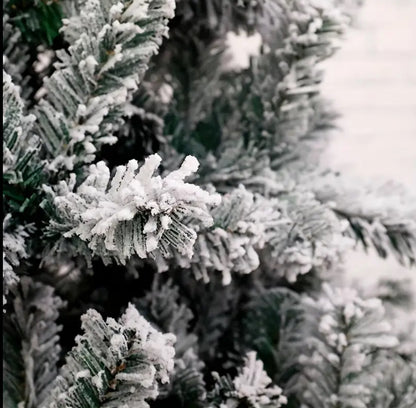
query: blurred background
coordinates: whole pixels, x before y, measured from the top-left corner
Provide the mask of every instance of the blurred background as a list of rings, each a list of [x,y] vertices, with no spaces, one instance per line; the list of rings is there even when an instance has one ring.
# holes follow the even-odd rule
[[[323,158],[331,168],[339,170],[345,175],[357,178],[365,182],[393,180],[402,184],[416,194],[416,0],[365,0],[353,28],[349,30],[341,48],[336,55],[326,61],[324,65],[325,75],[322,87],[324,97],[331,99],[341,116],[338,122],[340,129],[333,136]],[[416,297],[416,273],[401,266],[392,258],[383,261],[373,254],[366,255],[361,251],[354,251],[346,258],[348,275],[352,279],[371,283],[380,277],[411,277],[413,284]]]

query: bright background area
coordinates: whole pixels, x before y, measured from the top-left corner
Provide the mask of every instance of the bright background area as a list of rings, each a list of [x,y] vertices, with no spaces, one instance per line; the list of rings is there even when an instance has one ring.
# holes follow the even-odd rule
[[[323,95],[333,101],[338,112],[343,114],[338,123],[341,131],[334,135],[324,157],[331,167],[340,171],[347,176],[357,177],[364,181],[379,180],[392,180],[402,183],[409,189],[416,193],[416,0],[366,0],[359,13],[355,26],[348,33],[340,51],[324,64],[325,78],[323,84]],[[348,257],[346,266],[349,276],[355,279],[373,281],[380,276],[400,277],[405,276],[413,277],[416,297],[416,271],[403,269],[394,259],[380,260],[377,256],[353,252]]]

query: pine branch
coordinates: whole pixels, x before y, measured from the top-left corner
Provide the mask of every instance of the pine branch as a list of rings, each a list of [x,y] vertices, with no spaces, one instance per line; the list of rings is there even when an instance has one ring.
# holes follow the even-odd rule
[[[389,306],[402,308],[405,310],[408,308],[412,307],[413,294],[412,287],[412,278],[401,279],[397,279],[397,277],[393,277],[391,278],[383,278],[378,281],[376,289],[374,290],[375,294],[371,297],[376,297],[382,300],[383,304]]]
[[[242,108],[243,114],[243,123],[247,124],[246,139],[254,141],[269,150],[271,169],[279,168],[283,156],[291,156],[301,140],[313,131],[315,119],[314,105],[319,97],[319,86],[323,75],[316,65],[322,60],[331,56],[337,48],[337,40],[343,33],[348,22],[348,17],[330,3],[307,3],[295,1],[288,3],[284,1],[279,3],[275,10],[270,10],[270,20],[280,22],[270,28],[269,39],[262,54],[254,62],[250,71],[250,80],[243,84],[243,90],[249,94]]]
[[[301,351],[300,345],[303,338],[302,327],[305,317],[305,312],[302,307],[300,297],[294,292],[285,288],[274,288],[265,290],[255,294],[250,302],[246,307],[241,324],[242,343],[245,347],[256,351],[259,359],[263,362],[266,371],[273,381],[284,389],[299,371],[298,356]]]
[[[322,125],[327,124],[328,116],[316,108],[322,103],[318,89],[323,76],[317,65],[320,61],[331,56],[338,46],[337,41],[344,31],[350,19],[348,12],[337,10],[332,2],[311,4],[300,1],[279,1],[266,3],[259,28],[267,27],[268,33],[263,33],[263,49],[260,55],[253,58],[250,68],[236,74],[223,72],[209,87],[202,99],[198,87],[198,81],[192,82],[187,75],[182,75],[183,69],[170,72],[172,86],[175,91],[170,111],[166,118],[166,129],[176,143],[175,147],[181,152],[195,155],[201,159],[201,175],[204,182],[213,182],[216,189],[222,192],[237,187],[240,182],[261,188],[260,193],[277,187],[272,172],[303,156],[305,142],[322,134]],[[196,46],[191,53],[195,54],[198,62],[192,61],[192,66],[202,67],[192,76],[204,78],[204,67],[211,62],[208,57],[199,61],[202,56]],[[200,106],[203,99],[203,114],[195,115],[195,106]],[[177,90],[176,81],[184,85]],[[179,46],[174,42],[170,48]],[[195,99],[199,102],[190,104]]]
[[[12,83],[19,84],[22,92],[22,97],[25,99],[30,93],[30,88],[28,84],[30,77],[25,76],[24,72],[27,67],[28,62],[30,58],[29,53],[29,47],[23,43],[20,30],[11,24],[9,15],[3,10],[3,68],[12,78]],[[3,1],[3,8],[5,4]]]
[[[265,195],[277,196],[282,190],[282,184],[276,179],[276,175],[270,168],[270,161],[267,152],[257,147],[252,143],[247,147],[242,139],[229,144],[225,143],[219,157],[209,154],[202,162],[200,174],[201,182],[205,184],[213,184],[218,192],[225,193],[230,192],[237,186],[242,184],[252,191]]]
[[[166,122],[168,132],[173,135],[173,141],[177,149],[186,154],[191,151],[194,156],[198,153],[194,149],[204,152],[203,145],[212,145],[216,142],[219,124],[213,121],[209,124],[210,114],[210,106],[214,97],[219,95],[215,92],[206,91],[218,89],[218,80],[221,73],[220,65],[225,47],[225,37],[227,32],[243,29],[254,29],[259,13],[261,14],[263,0],[257,1],[225,0],[187,0],[178,2],[174,18],[170,24],[169,40],[163,46],[160,54],[156,57],[154,66],[150,70],[149,78],[153,87],[159,90],[167,85],[175,93]],[[188,137],[190,131],[194,131],[196,140]],[[152,75],[154,70],[157,75]]]
[[[414,265],[416,261],[416,212],[415,199],[400,186],[390,183],[377,187],[361,188],[344,180],[340,181],[338,177],[330,174],[316,181],[313,186],[315,192],[319,200],[323,202],[332,202],[333,210],[335,214],[348,223],[349,227],[349,234],[357,241],[361,243],[365,249],[374,248],[380,257],[385,258],[391,253],[402,265]]]
[[[374,374],[378,379],[376,390],[372,396],[370,406],[376,408],[413,408],[416,404],[416,362],[414,358],[410,360],[406,360],[396,355],[391,356],[381,356],[381,363],[375,365]]]
[[[28,258],[28,255],[26,245],[26,241],[29,236],[30,226],[25,228],[22,224],[11,229],[10,225],[11,215],[7,214],[3,220],[3,305],[7,304],[7,296],[10,290],[15,287],[15,286],[19,280],[19,278],[15,271],[20,264],[22,259]]]
[[[330,270],[335,265],[341,261],[343,252],[351,246],[351,241],[343,236],[345,227],[332,212],[330,206],[320,203],[312,192],[299,188],[295,188],[285,194],[281,194],[279,202],[282,213],[286,215],[290,221],[282,229],[271,236],[268,244],[271,249],[272,261],[277,263],[278,274],[285,277],[290,282],[295,282],[298,276],[308,273],[314,268],[323,273]]]
[[[175,357],[180,358],[190,348],[195,347],[197,342],[196,336],[190,332],[190,323],[194,316],[192,312],[180,297],[179,288],[170,278],[166,283],[162,283],[159,275],[155,275],[153,279],[151,290],[142,298],[134,300],[134,302],[140,312],[152,323],[156,325],[161,331],[174,333],[176,337],[175,348],[176,352]]]
[[[218,36],[223,35],[229,31],[238,31],[242,29],[253,29],[258,17],[262,13],[264,0],[257,0],[253,1],[243,0],[189,0],[185,1],[181,0],[178,4],[177,16],[176,20],[181,23],[180,27],[194,28],[196,33],[207,32],[212,36]]]
[[[125,105],[140,82],[150,57],[156,53],[167,30],[168,19],[173,17],[174,4],[172,0],[122,1],[124,2],[89,0],[80,4],[80,15],[64,20],[63,33],[70,45],[68,51],[62,50],[56,53],[60,61],[56,66],[56,71],[45,83],[46,95],[34,111],[38,120],[36,130],[44,142],[50,170],[54,171],[64,168],[70,170],[79,165],[93,161],[97,150],[101,145],[114,143],[117,139],[112,135],[121,126]]]
[[[399,345],[395,350],[394,354],[400,355],[403,359],[408,360],[412,359],[416,354],[416,324],[415,301],[414,297],[415,291],[412,276],[405,278],[400,274],[396,277],[380,279],[374,285],[362,284],[366,297],[376,297],[380,299],[385,307],[389,322],[392,324],[393,330],[399,341]]]
[[[242,284],[239,279],[233,279],[229,285],[224,286],[221,277],[216,274],[212,275],[208,284],[197,280],[190,274],[180,273],[177,279],[180,279],[180,285],[190,300],[195,316],[195,325],[192,331],[198,336],[198,355],[209,365],[208,370],[215,369],[215,364],[219,361],[225,361],[227,351],[221,347],[221,343],[228,335],[241,302],[241,298],[245,288],[244,278]]]
[[[34,281],[27,277],[22,277],[13,304],[14,310],[12,315],[5,318],[3,343],[5,352],[3,370],[4,380],[3,384],[4,398],[3,402],[6,407],[12,407],[23,406],[27,408],[35,408],[40,406],[47,396],[50,390],[51,384],[57,374],[57,369],[56,365],[59,359],[60,348],[58,343],[59,339],[58,335],[62,328],[55,323],[64,304],[59,297],[55,296],[53,288]]]
[[[174,403],[184,408],[191,408],[204,407],[206,392],[202,371],[204,364],[198,357],[198,337],[191,332],[190,322],[194,318],[193,314],[180,297],[178,286],[174,285],[171,278],[163,285],[157,275],[154,278],[151,290],[142,298],[135,301],[139,309],[149,321],[153,323],[164,332],[170,332],[176,335],[175,352],[175,365],[170,379],[170,383],[161,388],[157,406],[169,406]]]
[[[386,259],[390,253],[403,265],[411,264],[415,264],[416,258],[416,231],[413,220],[397,222],[387,219],[380,221],[377,216],[373,217],[365,214],[358,214],[342,209],[335,209],[334,212],[339,216],[347,220],[350,226],[351,235],[367,249],[371,247],[375,248],[379,256]]]
[[[92,309],[82,316],[82,327],[84,334],[76,338],[77,344],[67,356],[66,363],[62,368],[55,382],[53,390],[49,398],[41,407],[46,408],[62,408],[66,407],[83,408],[150,407],[146,401],[157,398],[159,383],[166,383],[173,368],[174,347],[173,349],[174,336],[170,334],[163,334],[154,329],[137,311],[130,303],[124,315],[117,321],[109,317],[105,322],[98,312]]]
[[[207,283],[210,279],[210,274],[215,271],[221,271],[223,284],[228,285],[231,281],[233,273],[248,274],[257,268],[260,263],[259,257],[257,252],[265,245],[272,230],[278,229],[285,220],[280,218],[280,213],[274,208],[268,205],[267,201],[260,196],[256,197],[241,186],[223,197],[221,204],[211,212],[214,222],[213,226],[200,231],[197,238],[193,257],[189,258],[177,255],[175,261],[183,268],[190,268],[197,279],[202,279]]]
[[[62,13],[61,5],[59,1],[43,0],[7,0],[7,8],[13,20],[14,24],[18,27],[22,34],[22,36],[28,44],[36,45],[43,44],[52,45],[54,39],[58,36],[61,25]]]
[[[284,278],[294,283],[299,275],[308,273],[314,268],[324,272],[328,270],[341,259],[342,251],[350,247],[351,241],[343,236],[344,226],[332,212],[330,208],[317,201],[312,193],[295,188],[276,199],[266,198],[258,194],[253,194],[241,186],[224,195],[220,205],[211,211],[214,223],[211,227],[199,229],[192,258],[183,256],[179,253],[174,253],[174,263],[182,268],[191,269],[196,279],[201,279],[205,282],[209,282],[215,272],[221,272],[224,286],[231,282],[233,274],[248,274],[260,267],[260,253],[262,256],[262,268],[272,270],[276,278]],[[168,270],[170,263],[162,260],[157,264],[161,271]]]
[[[69,48],[58,52],[54,71],[30,105],[44,92],[44,97],[28,117],[18,90],[8,75],[3,83],[5,117],[4,158],[5,213],[4,224],[4,293],[15,296],[15,313],[6,315],[4,405],[8,407],[73,408],[174,408],[279,408],[413,408],[415,397],[414,357],[404,341],[400,347],[384,319],[381,301],[361,299],[353,290],[324,288],[313,300],[276,286],[277,282],[304,291],[302,284],[292,284],[305,273],[316,288],[325,273],[335,269],[352,235],[381,254],[394,253],[404,264],[416,262],[415,206],[393,200],[386,208],[383,196],[368,196],[362,206],[356,204],[363,196],[353,194],[349,202],[340,190],[330,194],[302,178],[310,165],[310,142],[323,135],[332,118],[318,92],[322,76],[318,64],[334,52],[358,0],[178,0],[178,13],[173,19],[174,0],[59,0],[67,20],[55,14],[38,23],[50,41],[60,25]],[[59,356],[57,311],[63,304],[49,287],[20,276],[39,262],[46,268],[55,289],[74,305],[63,317],[70,333],[74,318],[87,303],[110,313],[121,306],[117,287],[143,297],[135,300],[140,314],[131,303],[120,320],[105,319],[93,308],[82,317],[82,330],[57,377],[56,363]],[[260,31],[264,46],[248,68],[234,73],[224,68],[225,33],[241,29]],[[23,35],[6,26],[6,66],[16,83],[24,87],[25,57],[19,61]],[[167,156],[160,176],[154,175],[162,159],[154,153],[139,168],[138,159],[159,149]],[[147,290],[154,262],[159,271],[168,270],[172,280],[155,275],[151,291]],[[42,182],[47,196],[42,205],[47,217],[36,217]],[[116,277],[127,268],[139,265],[135,276]],[[393,298],[402,288],[387,288],[379,294]],[[200,158],[201,170],[195,175],[199,162],[190,155],[179,165],[187,151]],[[30,221],[42,227],[42,234],[32,234]],[[161,55],[147,72],[147,66],[160,47]],[[170,25],[171,40],[161,44],[171,18]],[[111,150],[99,149],[119,139],[121,143]],[[217,369],[224,376],[214,373],[211,382],[203,375]],[[96,260],[124,265],[105,268]],[[95,272],[82,280],[84,268]],[[48,183],[41,159],[48,165]],[[143,93],[132,99],[140,84]],[[221,203],[215,191],[225,194]],[[39,20],[33,6],[30,15]],[[251,285],[263,289],[252,293]],[[137,147],[135,160],[128,161]],[[245,356],[243,366],[235,366]]]
[[[171,256],[172,251],[176,251],[185,256],[192,257],[193,247],[197,234],[194,225],[202,224],[207,226],[213,223],[208,207],[218,204],[219,198],[218,194],[211,194],[192,184],[186,183],[182,180],[197,170],[198,162],[191,156],[187,157],[180,168],[163,178],[153,175],[162,159],[156,154],[148,157],[138,172],[138,163],[132,159],[127,166],[119,166],[111,180],[109,168],[102,162],[90,167],[89,174],[83,183],[75,190],[75,175],[71,176],[69,182],[63,182],[54,190],[45,185],[50,200],[44,202],[44,207],[52,217],[47,232],[50,236],[56,236],[58,241],[54,247],[58,251],[60,245],[71,245],[72,250],[87,257],[100,256],[106,264],[113,260],[122,264],[134,254],[142,258]]]
[[[322,408],[364,408],[368,406],[371,398],[377,391],[375,382],[371,372],[378,352],[396,346],[398,341],[391,333],[390,326],[384,318],[384,310],[381,303],[378,299],[362,300],[355,291],[350,289],[333,289],[325,283],[322,295],[316,300],[306,299],[305,309],[309,311],[311,330],[303,341],[304,349],[308,351],[300,357],[299,361],[303,367],[301,377],[296,386],[299,396],[302,400],[305,407]]]
[[[263,363],[256,359],[256,352],[248,352],[245,358],[245,365],[239,368],[237,376],[232,380],[226,376],[221,378],[218,374],[214,372],[213,376],[216,382],[214,390],[210,393],[209,398],[211,406],[222,408],[232,408],[240,406],[246,406],[252,408],[279,408],[287,403],[287,398],[282,394],[282,390],[276,385],[273,385],[271,380],[263,369]]]
[[[19,280],[18,276],[15,272],[12,265],[7,261],[5,254],[3,250],[3,264],[2,262],[3,270],[3,306],[6,305],[7,301],[7,297],[11,288],[12,288],[16,285]],[[5,312],[4,308],[2,312]]]
[[[167,388],[161,390],[159,399],[159,403],[167,408],[171,407],[172,405],[187,408],[202,408],[206,406],[206,385],[202,373],[204,366],[204,362],[197,357],[192,348],[185,353],[181,359],[175,360],[175,371],[171,378],[171,382]]]
[[[43,179],[43,165],[39,160],[38,156],[40,147],[38,138],[31,133],[31,129],[36,117],[29,115],[25,116],[23,112],[24,106],[19,94],[19,88],[13,84],[12,79],[7,73],[3,72],[3,149],[4,153],[3,158],[3,195],[6,199],[6,205],[11,209],[15,211],[23,211],[30,207],[39,195],[37,190]]]

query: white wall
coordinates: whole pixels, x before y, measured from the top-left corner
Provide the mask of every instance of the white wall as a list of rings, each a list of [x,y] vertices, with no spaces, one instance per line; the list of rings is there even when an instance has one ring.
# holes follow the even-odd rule
[[[333,100],[342,117],[338,122],[342,130],[333,137],[324,157],[332,168],[341,170],[343,174],[361,178],[368,181],[375,179],[394,180],[403,184],[416,193],[416,0],[365,0],[354,28],[350,30],[341,50],[333,57],[325,63],[325,78],[323,84],[323,95]],[[386,261],[378,259],[375,255],[351,254],[347,259],[347,270],[351,276],[360,279],[373,279],[378,275],[401,276],[413,276],[416,289],[416,270],[406,271],[392,259]]]

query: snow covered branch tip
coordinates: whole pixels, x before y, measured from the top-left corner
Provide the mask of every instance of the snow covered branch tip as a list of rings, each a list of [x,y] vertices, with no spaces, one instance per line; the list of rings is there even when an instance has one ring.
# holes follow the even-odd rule
[[[209,207],[219,204],[219,195],[207,192],[195,185],[183,182],[184,178],[195,172],[198,167],[198,161],[192,156],[186,157],[180,168],[163,177],[152,175],[161,163],[160,155],[154,154],[146,159],[144,165],[138,170],[139,166],[136,160],[132,160],[125,166],[117,167],[114,177],[110,178],[110,171],[103,161],[91,166],[86,180],[74,191],[76,179],[73,174],[68,182],[63,182],[54,190],[45,185],[45,189],[53,199],[49,206],[54,219],[50,222],[49,233],[59,233],[65,238],[72,238],[78,252],[90,252],[101,257],[106,263],[113,259],[123,264],[133,253],[141,258],[160,255],[166,257],[171,255],[171,248],[191,258],[197,234],[191,223],[199,223],[209,227],[213,221],[209,211]]]

